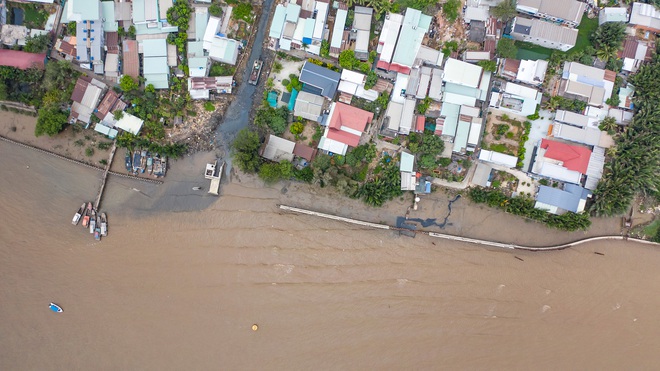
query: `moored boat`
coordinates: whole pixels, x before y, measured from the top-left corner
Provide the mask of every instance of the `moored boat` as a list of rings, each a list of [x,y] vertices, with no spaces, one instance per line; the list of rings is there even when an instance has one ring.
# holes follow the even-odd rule
[[[98,226],[97,228],[95,228],[94,232],[94,236],[95,240],[100,241],[101,238],[100,229]]]
[[[147,152],[148,151],[144,150],[141,152],[140,169],[140,173],[144,173],[146,169],[147,159]]]
[[[82,226],[85,227],[87,227],[89,223],[91,215],[92,208],[92,204],[90,201],[87,205],[87,207],[84,211],[83,218]]]
[[[133,155],[133,159],[132,166],[133,172],[137,174],[138,170],[139,172],[139,168],[141,161],[141,154],[140,150],[135,150]]]
[[[92,209],[90,218],[89,227],[90,234],[94,233],[94,232],[96,228],[96,214],[95,210]]]
[[[101,236],[106,237],[107,235],[107,218],[105,213],[103,211],[100,216],[100,230]]]
[[[72,224],[75,225],[77,225],[80,221],[85,209],[85,203],[83,203],[74,216],[72,220]]]
[[[166,174],[167,168],[167,157],[165,156],[163,156],[161,160],[162,172],[162,173],[163,178]]]
[[[162,176],[162,163],[159,154],[155,154],[153,160],[153,175],[156,177]]]
[[[153,159],[149,153],[147,155],[147,173],[151,175],[153,172]]]
[[[130,152],[127,148],[125,158],[125,166],[127,171],[129,172],[133,171],[132,170],[131,153]]]
[[[63,312],[62,308],[58,305],[54,303],[51,302],[49,305],[49,309],[53,311],[54,312],[59,313]]]

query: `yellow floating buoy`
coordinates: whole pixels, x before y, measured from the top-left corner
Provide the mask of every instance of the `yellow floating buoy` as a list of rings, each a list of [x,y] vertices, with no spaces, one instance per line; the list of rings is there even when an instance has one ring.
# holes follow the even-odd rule
[[[257,324],[253,324],[251,328],[252,328],[253,331],[257,331],[258,330],[258,326]]]

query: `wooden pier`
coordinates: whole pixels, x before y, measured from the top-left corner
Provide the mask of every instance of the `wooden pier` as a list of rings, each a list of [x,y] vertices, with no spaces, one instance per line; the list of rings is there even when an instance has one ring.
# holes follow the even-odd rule
[[[100,205],[105,186],[110,167],[111,167],[116,150],[116,139],[113,143],[110,153],[109,158],[105,167],[105,171],[103,173],[101,181],[101,185],[94,205],[94,210],[98,210]]]

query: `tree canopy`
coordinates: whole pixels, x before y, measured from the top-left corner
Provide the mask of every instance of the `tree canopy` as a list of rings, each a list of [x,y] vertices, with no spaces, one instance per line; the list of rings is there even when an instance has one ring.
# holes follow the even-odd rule
[[[260,107],[257,111],[255,117],[255,123],[257,127],[263,128],[268,127],[273,131],[275,135],[281,135],[285,132],[288,122],[287,122],[289,111],[286,106],[280,107],[276,109],[268,106],[269,107]]]
[[[258,134],[252,131],[248,128],[245,128],[239,131],[232,145],[233,153],[233,159],[237,167],[241,170],[248,173],[254,173],[259,169],[261,162],[258,152],[260,145],[260,140]]]
[[[442,12],[449,22],[453,23],[458,18],[461,7],[461,0],[447,0],[442,7]]]
[[[41,136],[45,134],[53,136],[59,133],[67,122],[67,115],[57,107],[53,106],[50,106],[39,109],[38,117],[35,129],[35,136]]]
[[[191,8],[188,0],[177,0],[167,11],[167,20],[169,24],[176,25],[178,28],[179,32],[184,32],[188,30],[191,11]]]
[[[609,216],[624,214],[628,210],[636,194],[652,195],[658,198],[658,192],[660,184],[660,143],[657,139],[660,135],[660,60],[656,58],[652,63],[644,65],[629,80],[636,88],[635,101],[636,111],[632,122],[621,135],[616,137],[616,150],[612,159],[606,166],[604,174],[594,193],[594,201],[590,207],[591,214]]]
[[[138,82],[134,80],[131,76],[127,75],[123,75],[120,80],[120,87],[122,91],[127,92],[131,92],[138,89],[139,87]]]
[[[604,47],[608,47],[616,51],[620,48],[626,32],[626,24],[619,22],[608,22],[601,25],[592,33],[591,38],[597,49],[601,49]]]
[[[498,55],[502,58],[515,58],[517,54],[517,48],[515,44],[514,40],[507,38],[501,38],[497,44],[497,51]]]
[[[49,42],[50,42],[50,38],[48,34],[41,34],[39,35],[31,36],[27,36],[25,40],[25,45],[23,50],[30,53],[44,53],[47,51]]]
[[[505,22],[513,18],[517,15],[516,4],[515,0],[504,0],[497,5],[490,8],[490,13],[495,17]]]

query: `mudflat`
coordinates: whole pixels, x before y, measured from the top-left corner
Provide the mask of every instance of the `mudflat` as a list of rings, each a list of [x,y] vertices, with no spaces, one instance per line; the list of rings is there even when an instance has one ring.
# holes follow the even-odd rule
[[[250,177],[230,174],[219,199],[190,188],[202,184],[201,170],[211,154],[199,154],[175,162],[162,187],[110,176],[102,207],[109,217],[110,235],[98,243],[83,229],[69,223],[80,202],[93,199],[99,184],[98,172],[0,141],[0,273],[0,308],[4,317],[0,324],[0,369],[166,369],[232,370],[255,369],[512,369],[594,369],[653,368],[660,362],[658,328],[660,251],[652,247],[620,242],[596,243],[552,253],[513,252],[437,240],[422,236],[413,239],[322,219],[280,213],[276,206],[282,202],[389,224],[405,213],[409,200],[396,200],[382,209],[369,208],[353,200],[338,199],[327,191],[293,183],[267,187]],[[463,198],[452,205],[452,213],[442,231],[511,242],[545,245],[608,232],[617,221],[596,220],[592,231],[567,234],[496,211],[474,206]],[[412,217],[445,219],[449,197],[437,192]],[[56,315],[47,308],[51,300],[63,306],[64,312]]]

